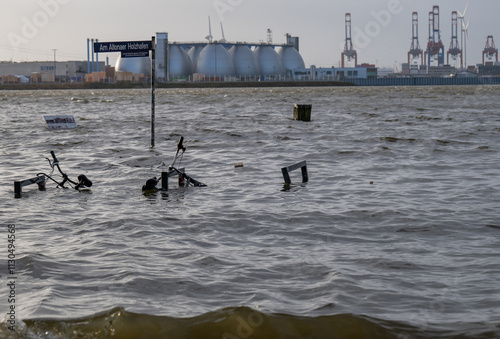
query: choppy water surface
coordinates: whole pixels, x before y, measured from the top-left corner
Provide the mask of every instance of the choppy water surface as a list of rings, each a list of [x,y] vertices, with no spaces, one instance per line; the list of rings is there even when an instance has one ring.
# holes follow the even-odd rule
[[[500,198],[500,86],[478,87],[355,88],[177,89],[156,91],[156,148],[150,148],[150,90],[0,91],[0,111],[2,226],[2,261],[7,261],[7,224],[16,224],[17,300],[17,333],[10,332],[4,323],[0,328],[0,337],[59,338],[93,337],[141,338],[431,338],[443,337],[500,338],[500,213],[498,209]],[[64,171],[73,179],[83,172],[95,183],[90,191],[63,190],[48,182],[46,191],[38,191],[35,186],[25,187],[22,199],[14,199],[13,182],[51,171],[46,159],[54,149]],[[181,164],[191,176],[209,185],[204,188],[181,188],[171,185],[170,191],[145,194],[140,189],[147,179],[159,175],[172,161],[180,135],[190,142]],[[73,114],[78,122],[77,130],[47,131],[42,120],[42,114]],[[300,171],[292,172],[293,186],[284,188],[281,168],[306,159],[310,181],[302,185]],[[312,122],[293,121],[293,103],[313,104]],[[8,273],[1,268],[0,309],[6,320]],[[233,167],[242,161],[244,168]]]

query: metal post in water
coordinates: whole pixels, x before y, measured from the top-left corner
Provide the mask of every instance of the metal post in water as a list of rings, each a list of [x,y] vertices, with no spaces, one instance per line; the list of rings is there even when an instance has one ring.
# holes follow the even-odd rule
[[[162,189],[167,190],[168,190],[168,181],[169,173],[167,172],[162,172],[161,175]]]
[[[152,40],[152,47],[151,54],[152,58],[151,67],[151,147],[155,147],[155,67],[156,69],[155,60],[155,38],[153,35]]]
[[[308,122],[311,121],[311,113],[312,105],[302,105],[294,104],[294,108],[293,119],[296,120],[304,121]]]

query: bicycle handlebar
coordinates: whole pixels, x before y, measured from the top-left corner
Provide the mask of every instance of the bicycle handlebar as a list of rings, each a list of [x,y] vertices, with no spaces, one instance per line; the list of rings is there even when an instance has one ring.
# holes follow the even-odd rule
[[[184,138],[185,137],[181,136],[177,146],[177,150],[179,151],[181,150],[185,151],[185,147],[183,145]]]
[[[78,176],[78,180],[79,182],[77,183],[69,179],[67,175],[62,171],[59,165],[59,162],[56,156],[54,151],[50,151],[51,155],[52,155],[53,161],[51,165],[52,167],[56,166],[63,178],[63,182],[57,184],[64,188],[64,185],[67,181],[74,185],[76,185],[74,189],[78,189],[85,186],[87,187],[91,187],[93,182],[89,180],[86,176],[82,174]]]
[[[57,159],[54,151],[52,151],[50,152],[54,161],[53,160],[53,164],[57,164],[58,163],[58,159]]]

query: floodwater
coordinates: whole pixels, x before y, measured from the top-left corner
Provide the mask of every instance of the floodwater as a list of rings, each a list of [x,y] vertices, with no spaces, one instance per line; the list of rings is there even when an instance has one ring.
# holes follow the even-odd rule
[[[0,337],[14,338],[500,338],[500,166],[500,86],[457,86],[377,88],[371,87],[204,89],[156,89],[155,148],[150,145],[151,92],[147,90],[108,90],[0,91],[1,240],[0,301]],[[94,183],[90,190],[61,189],[49,179],[43,192],[33,185],[23,187],[22,198],[14,198],[13,182],[51,173],[50,151],[54,151],[64,172],[73,180],[83,173]],[[207,187],[178,187],[176,177],[169,181],[169,191],[142,192],[146,179],[159,176],[172,163],[180,136],[189,141],[184,156],[174,164]],[[41,115],[73,114],[78,123],[77,129],[51,131],[46,128]],[[292,185],[284,185],[281,168],[306,160],[309,180],[303,184],[300,170],[291,172]],[[293,121],[293,104],[312,104],[312,122]],[[9,254],[15,261],[15,270],[7,271]],[[8,242],[9,231],[15,232],[15,241]],[[53,179],[62,181],[56,169]]]

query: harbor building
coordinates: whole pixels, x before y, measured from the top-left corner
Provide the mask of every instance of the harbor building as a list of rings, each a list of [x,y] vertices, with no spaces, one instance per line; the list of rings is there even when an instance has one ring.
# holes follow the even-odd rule
[[[0,63],[0,76],[2,77],[3,83],[7,83],[6,78],[11,80],[7,82],[30,82],[34,83],[57,82],[83,82],[87,73],[88,67],[87,61],[40,61],[18,62],[8,62],[4,61]],[[95,63],[96,70],[103,71],[105,70],[105,62]],[[28,78],[28,81],[23,80]]]

